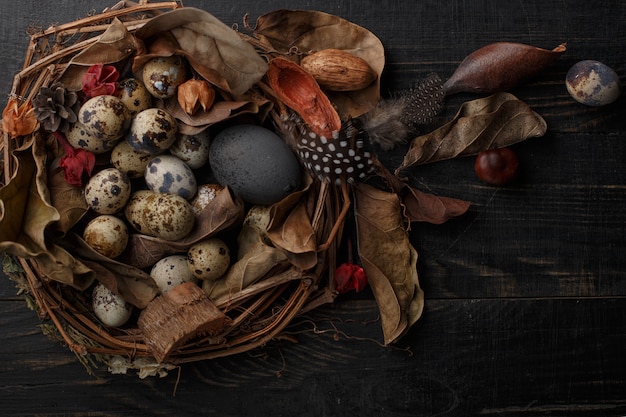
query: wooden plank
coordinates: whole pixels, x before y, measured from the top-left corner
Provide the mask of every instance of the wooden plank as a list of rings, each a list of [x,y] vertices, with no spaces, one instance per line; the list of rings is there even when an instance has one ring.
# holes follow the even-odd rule
[[[4,415],[31,415],[46,409],[46,416],[75,416],[97,411],[103,415],[175,415],[219,413],[225,416],[258,415],[290,415],[301,411],[307,416],[330,415],[350,415],[369,409],[369,415],[401,416],[416,415],[563,415],[575,416],[616,415],[626,412],[623,392],[626,364],[621,343],[626,337],[626,299],[602,299],[438,300],[428,301],[424,318],[397,346],[384,348],[375,342],[381,338],[375,305],[370,300],[357,300],[323,308],[292,330],[301,341],[297,344],[284,340],[252,353],[182,367],[179,382],[177,370],[164,378],[115,377],[101,370],[96,378],[87,375],[71,353],[43,336],[35,328],[37,322],[29,311],[14,302],[0,302],[0,324],[6,334],[0,352],[0,373],[4,382],[0,395]]]

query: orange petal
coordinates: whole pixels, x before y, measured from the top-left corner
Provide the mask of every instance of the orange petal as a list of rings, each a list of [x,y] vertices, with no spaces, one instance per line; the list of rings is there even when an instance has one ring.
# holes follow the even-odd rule
[[[7,133],[10,137],[14,138],[32,133],[35,129],[38,122],[34,114],[33,106],[31,101],[28,101],[18,106],[18,99],[14,97],[9,100],[9,101],[2,114],[2,130]]]

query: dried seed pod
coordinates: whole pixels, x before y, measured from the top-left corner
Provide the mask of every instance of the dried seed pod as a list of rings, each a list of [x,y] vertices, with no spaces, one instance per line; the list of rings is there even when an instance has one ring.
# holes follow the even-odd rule
[[[287,106],[297,113],[311,130],[319,137],[332,138],[332,133],[341,130],[341,121],[339,115],[312,75],[297,64],[284,58],[274,58],[269,64],[267,75],[269,84],[279,99]]]
[[[367,87],[377,78],[377,74],[365,60],[344,50],[334,49],[324,49],[307,56],[301,60],[300,65],[313,76],[320,86],[332,91],[349,91],[358,90]]]
[[[508,90],[537,75],[546,68],[566,50],[566,43],[561,44],[551,51],[520,43],[502,42],[497,42],[478,49],[464,59],[454,73],[444,84],[444,91],[449,95],[462,92],[481,93],[492,93]]]

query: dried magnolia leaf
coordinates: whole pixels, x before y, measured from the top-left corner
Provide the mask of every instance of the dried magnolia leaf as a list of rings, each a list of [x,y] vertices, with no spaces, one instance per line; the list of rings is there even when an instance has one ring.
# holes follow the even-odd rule
[[[133,64],[134,71],[141,67],[147,60],[157,56],[165,56],[176,54],[184,56],[196,72],[206,80],[221,89],[236,95],[243,94],[262,78],[267,70],[267,62],[257,54],[253,46],[242,40],[234,30],[204,10],[190,7],[184,7],[164,13],[152,19],[141,28],[135,32],[136,36],[146,42],[150,53],[137,56]],[[167,42],[162,42],[156,49],[150,42],[168,30],[173,39]]]
[[[491,96],[463,103],[455,116],[451,121],[430,133],[413,139],[410,147],[402,163],[396,172],[417,165],[463,156],[475,155],[484,150],[494,148],[505,147],[530,138],[543,136],[547,129],[546,121],[525,103],[509,93],[497,93]]]
[[[566,44],[562,44],[551,50],[547,50],[524,44],[507,42],[497,42],[481,48],[467,56],[461,63],[454,73],[444,84],[444,89],[449,95],[461,92],[484,93],[490,94],[511,89],[537,75],[544,70],[566,50]]]
[[[155,298],[159,291],[156,284],[149,274],[142,270],[109,258],[100,254],[92,248],[82,239],[78,236],[74,234],[73,239],[74,244],[72,249],[76,255],[81,257],[83,263],[95,272],[95,278],[110,290],[119,295],[127,302],[139,308],[145,308],[151,300]]]
[[[16,256],[26,258],[38,255],[47,251],[45,236],[45,231],[48,226],[60,219],[59,213],[50,203],[49,194],[46,184],[46,158],[43,140],[39,135],[35,135],[25,146],[15,151],[13,155],[16,160],[16,171],[7,184],[0,189],[0,250]]]
[[[73,57],[61,76],[60,81],[68,90],[77,91],[82,89],[82,78],[84,74],[90,66],[98,64],[107,64],[123,66],[125,60],[137,52],[141,50],[142,46],[135,37],[127,30],[125,26],[120,20],[116,18],[112,22],[107,29],[99,38],[96,42],[83,50]]]
[[[398,340],[420,318],[424,305],[424,294],[420,287],[417,272],[417,253],[409,241],[408,234],[404,226],[399,198],[393,193],[388,193],[365,184],[359,183],[354,185],[355,215],[357,227],[358,252],[380,311],[385,344],[390,344]]]
[[[131,234],[126,250],[120,258],[121,261],[138,268],[145,268],[151,266],[165,256],[186,251],[191,245],[216,234],[234,225],[241,223],[244,211],[244,206],[242,201],[234,196],[229,188],[225,188],[222,192],[217,193],[216,197],[207,204],[197,216],[194,228],[185,238],[177,241],[171,241],[140,234]]]
[[[385,63],[384,48],[381,41],[373,34],[364,28],[337,16],[319,11],[295,10],[282,10],[274,11],[259,17],[253,32],[261,42],[282,53],[288,53],[297,50],[304,53],[314,52],[326,49],[334,49],[343,50],[366,61],[377,76],[374,82],[362,89],[348,92],[326,92],[337,109],[341,118],[357,117],[373,108],[380,99],[380,79]]]

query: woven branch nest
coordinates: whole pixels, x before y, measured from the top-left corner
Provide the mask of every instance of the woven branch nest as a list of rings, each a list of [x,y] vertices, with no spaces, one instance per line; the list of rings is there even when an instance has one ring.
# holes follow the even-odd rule
[[[333,289],[332,275],[337,263],[337,249],[341,240],[346,208],[346,187],[336,187],[316,181],[312,186],[317,197],[312,208],[313,228],[320,243],[317,266],[308,270],[302,270],[294,266],[275,271],[251,286],[213,305],[219,313],[209,311],[207,320],[212,320],[211,314],[218,316],[220,323],[214,327],[205,323],[197,324],[195,333],[179,335],[174,347],[159,362],[174,365],[236,354],[264,345],[283,331],[295,317],[320,305],[334,300],[336,293]],[[35,261],[27,257],[17,257],[28,284],[28,290],[35,301],[41,318],[52,321],[62,338],[72,351],[81,356],[91,355],[120,356],[132,361],[138,358],[153,358],[155,354],[136,325],[113,328],[104,327],[94,315],[91,309],[88,295],[71,287],[45,277]],[[105,32],[114,19],[119,19],[131,33],[139,29],[161,12],[177,9],[182,6],[177,2],[150,3],[143,1],[138,4],[122,2],[100,14],[62,25],[52,27],[32,35],[28,46],[23,69],[15,76],[10,96],[22,102],[32,100],[41,86],[49,86],[67,66],[71,58],[91,45]],[[4,168],[2,185],[6,184],[15,174],[17,168],[13,153],[30,141],[41,141],[46,134],[39,129],[33,133],[16,139],[3,132],[1,145]],[[194,304],[207,302],[194,290],[181,293],[183,307],[191,309],[185,313],[195,317]]]

